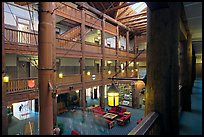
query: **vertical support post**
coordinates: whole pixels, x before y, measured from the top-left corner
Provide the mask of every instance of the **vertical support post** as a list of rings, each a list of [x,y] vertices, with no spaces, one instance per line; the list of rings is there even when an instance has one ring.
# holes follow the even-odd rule
[[[138,48],[137,37],[135,34],[134,39],[134,48],[135,50],[134,51],[136,55],[138,52]]]
[[[104,15],[101,24],[102,22],[101,26],[102,25],[101,42],[101,51],[102,55],[101,64],[101,76],[102,86],[99,87],[100,99],[100,104],[101,108],[104,108],[105,107],[105,103],[104,90],[104,77],[105,73],[104,75],[105,70],[104,72],[105,68],[105,60],[104,56],[105,46],[105,20]]]
[[[53,57],[53,67],[54,71],[53,76],[53,84],[55,96],[53,96],[53,125],[56,125],[57,123],[57,110],[58,112],[57,107],[57,95],[56,97],[57,93],[56,85],[57,73],[56,54],[56,15],[54,11],[53,13],[53,17],[52,15],[53,20],[52,21],[54,30],[53,28],[53,44],[52,49],[53,47],[52,51],[53,49],[52,59]],[[53,1],[53,7],[55,10],[55,4]]]
[[[116,55],[118,58],[119,50],[119,26],[117,24],[116,31],[116,35],[117,33],[116,38]]]
[[[126,67],[125,70],[125,77],[129,77],[128,74],[128,67]],[[129,61],[126,61],[126,65],[124,66],[127,66],[128,62]]]
[[[7,99],[6,94],[8,86],[8,84],[3,82],[3,78],[5,75],[5,51],[4,38],[3,34],[4,36],[4,2],[2,2],[2,135],[8,135],[8,123],[7,108]]]
[[[183,87],[181,88],[183,89],[181,93],[182,103],[182,111],[191,111],[191,98],[192,86],[191,79],[192,75],[191,70],[192,64],[191,66],[192,53],[191,51],[192,47],[192,43],[189,41],[191,41],[191,37],[188,33],[187,38],[187,40],[183,41],[182,42],[181,51],[182,49],[183,56],[181,64],[181,83]]]
[[[83,6],[79,8],[81,8],[81,20],[82,18],[81,23],[81,40],[82,46],[81,44],[82,58],[80,60],[80,64],[81,68],[80,71],[81,75],[82,89],[81,91],[80,89],[80,106],[82,109],[82,111],[85,111],[86,107],[86,95],[85,82],[84,75],[85,77],[85,72],[84,70],[85,66],[84,62],[85,63],[84,51],[85,43],[85,32],[86,34],[85,29],[85,9]]]
[[[39,33],[38,38],[39,43],[38,52],[39,68],[38,72],[39,84],[39,93],[40,111],[39,111],[40,135],[52,135],[53,133],[53,106],[52,93],[49,89],[48,84],[49,86],[49,82],[53,82],[53,56],[52,58],[53,50],[53,41],[54,37],[53,30],[54,29],[53,22],[52,23],[54,14],[52,14],[52,13],[54,9],[54,3],[52,2],[40,2],[39,5]]]
[[[126,34],[126,52],[129,53],[129,43],[130,45],[129,40],[129,31],[127,29]]]
[[[179,9],[180,3],[176,2],[177,3],[168,3],[169,7],[157,10],[150,10],[148,7],[147,16],[147,75],[147,84],[145,108],[145,115],[147,115],[153,111],[159,113],[160,123],[155,125],[155,127],[151,133],[154,134],[161,134],[178,135],[179,133],[178,105],[178,92],[179,83],[178,74],[179,70],[178,63],[178,56],[179,34],[179,17],[180,13]],[[158,32],[158,27],[160,29]]]
[[[139,91],[137,89],[137,83],[136,82],[132,82],[131,84],[132,90],[132,108],[139,108],[139,104],[140,106],[139,101]]]

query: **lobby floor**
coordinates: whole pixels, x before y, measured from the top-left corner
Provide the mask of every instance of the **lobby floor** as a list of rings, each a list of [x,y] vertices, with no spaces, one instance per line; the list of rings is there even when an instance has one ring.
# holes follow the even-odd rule
[[[190,112],[181,112],[180,121],[180,135],[202,135],[202,79],[196,79],[194,83],[194,85],[191,97],[191,105],[192,111]]]
[[[98,116],[94,116],[92,112],[88,112],[88,111],[83,112],[80,110],[76,109],[74,112],[70,111],[66,112],[62,114],[58,115],[57,119],[59,123],[60,122],[64,123],[64,131],[63,135],[70,135],[73,129],[79,132],[79,134],[84,135],[127,135],[136,125],[137,120],[141,118],[144,114],[144,110],[142,109],[133,109],[129,107],[124,107],[127,108],[127,111],[131,112],[132,116],[131,115],[130,123],[128,123],[124,126],[118,126],[116,120],[112,129],[108,129],[107,125],[106,124],[102,124],[98,121],[105,121],[100,119],[102,118]],[[31,117],[29,119],[23,120],[18,120],[17,118],[13,117],[12,116],[12,121],[9,125],[9,132],[8,130],[9,135],[14,135],[18,134],[22,135],[24,132],[24,128],[25,124],[29,122],[29,121],[34,123],[33,134],[38,136],[39,132],[38,125],[38,120],[39,114],[35,112],[33,112]],[[96,100],[92,100],[96,103],[98,101]],[[105,107],[108,108],[108,106]],[[92,102],[87,102],[90,103]]]

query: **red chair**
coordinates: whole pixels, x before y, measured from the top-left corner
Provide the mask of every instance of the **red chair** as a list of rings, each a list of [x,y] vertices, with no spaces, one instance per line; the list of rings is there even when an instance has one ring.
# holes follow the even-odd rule
[[[71,133],[71,135],[79,135],[79,134],[76,130],[72,130]]]

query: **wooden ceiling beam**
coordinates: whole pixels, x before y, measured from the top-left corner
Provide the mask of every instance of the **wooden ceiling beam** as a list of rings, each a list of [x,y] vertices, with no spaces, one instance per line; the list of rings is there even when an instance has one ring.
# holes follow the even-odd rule
[[[135,14],[123,17],[124,18],[120,18],[117,20],[121,21],[120,20],[128,19],[134,17],[143,15],[147,14],[146,10],[145,12],[142,12]]]
[[[103,10],[107,10],[106,9],[103,4],[104,3],[100,2],[98,3],[102,6]]]
[[[145,20],[141,20],[136,22],[126,23],[125,25],[127,26],[136,24],[140,24],[148,21],[147,20],[146,18]]]
[[[33,3],[31,2],[13,2],[16,4],[22,6]]]
[[[143,16],[135,19],[122,21],[121,22],[125,24],[126,23],[130,22],[137,21],[144,19],[147,19],[147,16]]]
[[[120,13],[117,17],[118,18],[120,18],[129,8],[130,7],[126,7],[125,10]]]
[[[134,4],[138,2],[133,2],[127,3],[127,2],[123,4],[112,8],[106,11],[105,10],[101,12],[103,12],[106,13],[120,9]]]
[[[131,27],[137,27],[146,26],[147,24],[148,23],[145,23],[141,24],[130,26]]]

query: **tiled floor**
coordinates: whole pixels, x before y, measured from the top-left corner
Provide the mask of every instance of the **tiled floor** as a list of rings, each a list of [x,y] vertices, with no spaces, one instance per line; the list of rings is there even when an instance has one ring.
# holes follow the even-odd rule
[[[193,90],[191,97],[192,104],[191,102],[192,111],[190,112],[183,112],[181,113],[180,126],[180,135],[202,135],[202,79],[197,79],[196,81],[195,79]]]

